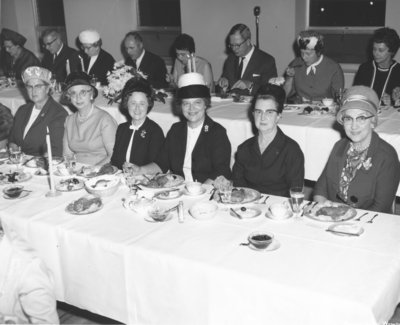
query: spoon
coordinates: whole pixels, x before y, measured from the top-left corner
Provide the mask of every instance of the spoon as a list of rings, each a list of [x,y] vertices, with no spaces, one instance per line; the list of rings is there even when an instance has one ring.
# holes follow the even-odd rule
[[[241,243],[238,245],[243,246],[248,246],[251,244],[248,242],[246,243]]]
[[[362,218],[368,214],[368,212],[365,212],[365,213],[361,215],[361,216],[354,220],[357,221],[361,221]]]

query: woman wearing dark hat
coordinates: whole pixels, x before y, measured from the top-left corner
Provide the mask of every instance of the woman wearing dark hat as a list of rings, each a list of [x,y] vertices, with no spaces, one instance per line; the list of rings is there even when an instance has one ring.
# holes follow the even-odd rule
[[[8,154],[7,150],[8,140],[9,135],[12,128],[13,122],[13,117],[10,109],[0,103],[0,159],[8,158]]]
[[[66,80],[66,86],[64,93],[71,103],[78,111],[67,117],[65,123],[65,128],[63,142],[64,155],[70,155],[75,154],[77,162],[92,165],[102,165],[110,161],[113,150],[117,125],[116,121],[105,111],[97,107],[93,104],[98,92],[96,88],[90,84],[90,78],[87,74],[80,72],[74,72],[69,75]]]
[[[125,84],[122,94],[121,111],[128,117],[128,122],[120,124],[117,130],[111,164],[121,169],[126,161],[140,166],[150,163],[154,161],[162,146],[164,141],[164,135],[162,130],[159,125],[146,116],[151,110],[154,104],[153,91],[147,80],[132,78]]]
[[[14,119],[14,123],[9,138],[9,147],[19,146],[25,154],[36,156],[42,156],[47,152],[46,139],[47,127],[50,131],[52,152],[54,156],[61,156],[63,149],[62,141],[64,130],[64,123],[65,119],[68,114],[66,110],[49,95],[52,73],[48,70],[37,66],[33,66],[28,68],[23,72],[22,77],[26,90],[31,102],[21,106],[16,113]]]
[[[340,65],[328,57],[322,54],[324,47],[324,40],[322,35],[315,31],[301,31],[297,41],[301,56],[294,59],[286,70],[286,79],[284,87],[289,101],[300,103],[310,101],[319,101],[326,97],[333,98],[337,95],[344,86],[344,75]]]
[[[26,38],[18,33],[9,29],[3,28],[1,32],[1,41],[4,48],[6,52],[2,58],[2,68],[5,75],[9,77],[14,76],[17,80],[21,80],[21,76],[23,71],[28,67],[33,66],[40,66],[40,62],[38,58],[31,52],[24,47],[25,41],[26,43]]]
[[[225,130],[221,125],[215,122],[206,114],[206,110],[210,107],[210,93],[208,88],[205,84],[202,75],[195,73],[190,73],[181,76],[178,84],[179,88],[177,93],[178,105],[181,107],[183,116],[185,120],[174,124],[169,131],[163,146],[159,154],[153,163],[140,167],[136,168],[136,174],[153,174],[159,172],[165,172],[169,171],[182,176],[188,181],[210,182],[220,175],[230,178],[230,164],[231,146]]]
[[[304,178],[304,156],[298,144],[283,133],[277,124],[281,117],[282,112],[285,99],[285,92],[280,86],[268,84],[260,87],[256,94],[250,107],[251,117],[258,132],[256,136],[247,140],[238,147],[236,158],[233,168],[233,186],[249,187],[257,190],[263,193],[288,197],[290,187],[297,186],[303,186]]]
[[[395,30],[390,28],[385,27],[375,31],[372,40],[372,52],[373,60],[363,63],[358,70],[354,80],[354,85],[364,85],[373,88],[377,94],[381,102],[389,103],[390,106],[391,95],[393,97],[394,101],[400,98],[400,64],[394,60],[394,58],[400,46],[400,40],[399,36]]]
[[[392,146],[380,138],[374,130],[377,125],[377,112],[379,100],[374,90],[365,86],[353,86],[347,90],[344,96],[343,104],[337,115],[337,121],[342,124],[347,137],[339,141],[335,144],[325,167],[315,186],[314,200],[328,206],[335,202],[345,203],[357,208],[381,212],[390,213],[392,204],[394,200],[400,177],[400,165],[396,151]]]
[[[195,71],[203,75],[206,84],[210,89],[212,93],[214,90],[214,80],[211,65],[208,61],[203,58],[198,56],[194,56],[195,52],[195,46],[194,39],[190,36],[186,34],[180,34],[175,40],[173,45],[175,50],[176,57],[172,73],[173,80],[174,84],[178,85],[178,80],[182,74],[189,72],[189,65],[191,65],[191,69],[194,69],[190,58],[194,57],[195,63]]]

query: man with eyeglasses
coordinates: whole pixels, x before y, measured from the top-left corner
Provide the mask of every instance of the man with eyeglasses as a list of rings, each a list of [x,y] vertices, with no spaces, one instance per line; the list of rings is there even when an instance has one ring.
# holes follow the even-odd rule
[[[18,80],[21,80],[21,74],[27,67],[31,66],[40,65],[39,59],[30,51],[23,46],[26,42],[26,38],[20,34],[7,28],[3,28],[0,35],[0,38],[2,46],[1,64],[4,75],[10,78],[14,77]]]
[[[68,75],[72,72],[81,71],[80,61],[79,59],[78,52],[64,44],[58,31],[54,29],[48,29],[43,32],[42,37],[43,47],[45,51],[42,61],[42,66],[52,72],[52,77],[56,79],[59,82],[64,82],[67,75]]]
[[[115,61],[111,54],[110,54],[101,48],[102,42],[100,35],[96,30],[83,30],[79,35],[79,41],[81,45],[82,52],[81,61],[82,71],[91,76],[97,79],[97,81],[104,85],[108,84],[107,77],[107,73],[113,70],[113,68]]]
[[[268,80],[277,76],[277,72],[275,60],[271,55],[254,47],[251,42],[251,33],[249,28],[243,24],[237,24],[230,29],[229,36],[229,47],[231,51],[224,64],[223,72],[218,84],[223,90],[238,90],[242,94],[255,94],[259,87],[263,84],[267,84]]]

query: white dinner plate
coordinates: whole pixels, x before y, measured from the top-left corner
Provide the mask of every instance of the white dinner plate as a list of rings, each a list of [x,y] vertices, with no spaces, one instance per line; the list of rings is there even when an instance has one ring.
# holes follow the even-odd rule
[[[237,214],[241,216],[242,220],[252,219],[257,217],[261,214],[261,210],[257,208],[253,207],[241,207],[237,208],[233,208],[233,209]],[[238,217],[234,215],[232,211],[230,211],[230,215],[238,219]],[[245,209],[243,212],[243,208]]]
[[[364,233],[364,228],[358,224],[356,223],[337,223],[339,224],[334,224],[327,228],[327,231],[331,233],[332,234],[339,236],[351,236],[351,237],[355,236],[359,236]]]

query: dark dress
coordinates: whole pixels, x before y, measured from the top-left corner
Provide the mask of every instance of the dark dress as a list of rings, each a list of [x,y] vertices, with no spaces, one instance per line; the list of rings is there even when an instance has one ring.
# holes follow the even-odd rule
[[[371,210],[380,212],[391,213],[391,207],[399,184],[400,174],[400,165],[396,151],[393,147],[373,132],[370,146],[366,156],[371,158],[371,166],[368,170],[362,167],[357,171],[355,177],[349,185],[348,196],[353,202],[357,201],[354,206],[361,209]],[[341,202],[337,196],[341,174],[346,162],[347,152],[351,142],[346,138],[340,140],[335,144],[324,169],[316,184],[314,191],[314,195],[320,195],[332,201]]]
[[[108,85],[107,76],[107,72],[112,71],[115,62],[114,58],[107,52],[102,49],[101,48],[97,59],[89,71],[87,71],[90,61],[90,57],[85,54],[82,54],[84,63],[84,69],[86,73],[90,75],[94,75],[102,85]]]
[[[234,186],[247,187],[252,188],[260,192],[280,196],[289,196],[289,189],[293,186],[303,186],[304,178],[304,156],[297,142],[288,137],[278,127],[278,132],[273,140],[263,153],[260,152],[257,135],[247,140],[238,147],[235,163],[233,167],[233,182]]]
[[[214,179],[218,176],[222,175],[227,178],[231,178],[230,162],[231,150],[231,146],[224,127],[214,121],[206,115],[201,132],[192,152],[192,178],[202,183],[208,179]],[[183,121],[173,124],[167,135],[165,142],[155,162],[165,174],[169,169],[172,173],[183,176],[183,166],[186,149],[187,135],[187,121]]]
[[[66,66],[66,61],[69,61],[70,72],[82,71],[81,65],[79,57],[77,51],[69,47],[64,44],[59,54],[56,57],[53,61],[53,55],[48,51],[46,51],[42,60],[42,66],[47,69],[50,70],[58,82],[64,82],[67,75]]]
[[[152,86],[157,89],[164,88],[168,87],[168,84],[166,80],[167,71],[164,60],[160,57],[146,50],[139,67],[136,67],[147,76],[147,79]],[[132,66],[134,66],[132,59],[129,57],[125,60],[125,64]]]
[[[63,148],[64,121],[68,114],[64,108],[51,97],[49,98],[24,138],[23,135],[25,128],[29,120],[34,105],[32,102],[22,105],[15,114],[13,127],[10,133],[9,139],[9,143],[14,143],[21,147],[23,152],[26,154],[36,156],[41,156],[47,152],[46,140],[47,126],[50,132],[52,152],[54,156],[62,156]]]
[[[140,166],[148,164],[154,161],[162,146],[164,141],[164,135],[162,130],[159,125],[147,117],[144,123],[134,135],[132,145],[131,154],[129,162]],[[128,127],[132,124],[130,122],[126,122],[119,125],[116,134],[116,138],[112,156],[111,159],[111,164],[122,170],[123,163],[126,161],[126,154],[133,130]]]
[[[4,55],[2,58],[2,63],[3,73],[7,76],[9,76],[10,72],[14,72],[17,80],[22,80],[21,75],[25,69],[31,66],[40,66],[40,62],[38,58],[30,51],[22,47],[21,52],[14,64],[12,58],[8,53],[4,53]]]

